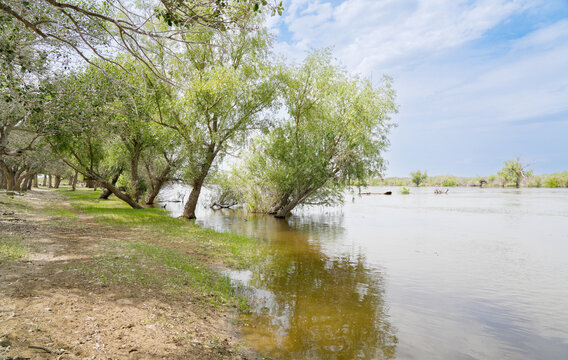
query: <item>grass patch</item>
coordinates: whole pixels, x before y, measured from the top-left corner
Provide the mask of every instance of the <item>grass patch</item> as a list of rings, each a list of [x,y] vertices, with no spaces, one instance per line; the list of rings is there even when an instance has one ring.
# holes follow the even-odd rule
[[[155,208],[134,209],[121,201],[113,197],[107,200],[98,199],[100,193],[89,190],[78,190],[73,192],[64,190],[59,192],[69,198],[71,205],[81,212],[95,217],[96,221],[115,227],[126,229],[133,229],[141,234],[157,239],[161,242],[172,243],[184,243],[197,245],[202,253],[214,261],[222,262],[232,267],[239,268],[244,268],[249,266],[257,260],[258,252],[255,242],[246,237],[229,233],[221,233],[208,229],[204,229],[185,219],[173,218],[169,216],[167,210]]]
[[[0,264],[8,263],[17,260],[21,259],[25,257],[27,252],[25,246],[22,245],[20,239],[14,237],[10,237],[5,235],[0,235]]]
[[[245,298],[240,290],[232,285],[229,278],[213,270],[209,266],[178,250],[139,242],[126,243],[122,242],[108,244],[103,255],[96,257],[92,263],[79,266],[77,269],[97,282],[103,285],[116,284],[126,284],[142,288],[153,287],[172,295],[182,295],[190,292],[204,303],[214,306],[233,305],[241,311],[246,312],[250,310]]]
[[[246,237],[229,233],[221,233],[195,225],[193,221],[169,217],[167,210],[154,208],[134,209],[113,197],[107,200],[98,199],[100,193],[90,190],[58,191],[68,198],[71,205],[81,213],[93,216],[96,221],[114,228],[129,231],[135,231],[139,240],[135,242],[120,241],[115,244],[91,265],[82,268],[83,272],[92,276],[102,283],[127,283],[139,286],[166,286],[168,290],[175,293],[191,290],[208,303],[215,306],[228,304],[237,306],[242,311],[247,311],[248,307],[241,291],[232,285],[229,278],[212,269],[208,263],[222,263],[233,268],[244,269],[257,261],[259,254],[259,247],[254,241]],[[195,254],[204,259],[206,263],[195,258]]]

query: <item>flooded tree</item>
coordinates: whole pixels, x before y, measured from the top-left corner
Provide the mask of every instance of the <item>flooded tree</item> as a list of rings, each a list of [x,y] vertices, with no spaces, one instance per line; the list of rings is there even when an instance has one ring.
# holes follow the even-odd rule
[[[263,112],[270,107],[275,97],[276,89],[273,70],[268,57],[270,38],[265,29],[252,32],[245,28],[236,28],[230,33],[213,32],[206,29],[194,38],[197,44],[188,49],[180,58],[180,63],[177,71],[184,83],[189,84],[188,88],[172,91],[171,104],[178,110],[169,112],[169,116],[162,116],[158,123],[176,132],[188,164],[183,168],[183,176],[192,188],[184,208],[183,217],[190,219],[196,218],[195,211],[202,187],[211,171],[220,160],[236,145],[241,145],[246,137],[251,131],[264,127],[267,121]]]
[[[300,65],[288,69],[285,74],[282,101],[287,111],[287,117],[265,137],[259,141],[258,147],[249,159],[249,178],[268,185],[271,189],[272,204],[267,212],[283,218],[299,204],[329,204],[341,201],[343,187],[356,180],[362,183],[380,173],[384,168],[382,153],[389,143],[387,136],[393,124],[389,116],[396,111],[395,94],[389,78],[384,78],[381,87],[375,88],[370,81],[349,75],[342,67],[334,64],[329,51],[314,52]]]
[[[420,184],[425,182],[428,177],[427,173],[426,171],[422,172],[419,170],[410,173],[412,184],[413,182],[416,186],[420,186]]]
[[[505,183],[513,183],[517,189],[519,188],[522,181],[527,178],[532,176],[533,171],[528,169],[527,165],[522,163],[519,157],[513,160],[505,161],[505,166],[499,171],[499,175],[504,179]]]

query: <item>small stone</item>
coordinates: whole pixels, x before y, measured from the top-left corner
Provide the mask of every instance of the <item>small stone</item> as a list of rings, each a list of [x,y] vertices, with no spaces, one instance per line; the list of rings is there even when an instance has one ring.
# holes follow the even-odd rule
[[[44,308],[45,311],[52,311],[52,309],[48,307]]]
[[[1,338],[0,341],[0,347],[8,347],[12,344],[11,343],[9,340],[10,339],[5,338]]]

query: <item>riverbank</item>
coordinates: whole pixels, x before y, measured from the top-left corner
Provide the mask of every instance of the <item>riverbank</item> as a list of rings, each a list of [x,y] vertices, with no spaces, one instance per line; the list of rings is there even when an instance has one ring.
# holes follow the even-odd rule
[[[252,242],[244,237],[202,229],[184,220],[167,217],[162,209],[132,210],[116,200],[98,200],[98,192],[83,190],[73,192],[65,190],[34,190],[23,196],[0,195],[0,358],[61,359],[248,359],[256,357],[240,342],[236,332],[236,316],[239,311],[247,311],[246,301],[219,271],[226,268],[242,268],[255,261],[256,249]]]

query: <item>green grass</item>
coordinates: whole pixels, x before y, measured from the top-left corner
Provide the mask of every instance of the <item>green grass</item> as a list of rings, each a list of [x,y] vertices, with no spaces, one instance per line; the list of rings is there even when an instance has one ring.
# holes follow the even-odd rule
[[[221,233],[208,229],[204,229],[185,219],[169,217],[167,210],[155,208],[133,209],[121,201],[113,197],[107,200],[98,199],[99,193],[89,190],[79,190],[74,192],[68,191],[59,192],[69,198],[71,205],[84,214],[95,216],[96,221],[112,226],[128,229],[135,229],[140,232],[163,240],[177,243],[186,242],[197,244],[203,252],[213,260],[221,262],[236,268],[244,268],[249,266],[257,260],[258,252],[255,242],[246,237],[229,233]]]
[[[25,257],[27,252],[25,246],[22,245],[20,239],[10,236],[4,235],[0,235],[0,264],[12,262],[16,260],[21,259]]]
[[[235,288],[227,277],[214,270],[210,266],[199,259],[207,260],[207,263],[220,263],[233,268],[246,268],[258,260],[259,250],[257,243],[246,237],[229,233],[221,233],[208,229],[204,229],[185,219],[169,217],[166,210],[153,208],[133,209],[114,197],[104,201],[98,198],[99,192],[87,190],[78,190],[74,192],[62,190],[60,193],[68,198],[71,205],[78,211],[84,214],[93,216],[96,222],[121,230],[134,231],[139,234],[137,242],[120,241],[110,247],[92,264],[81,269],[85,273],[93,277],[100,283],[126,283],[142,286],[166,286],[168,291],[175,292],[192,289],[205,301],[213,306],[233,304],[245,312],[248,308],[240,290]]]

